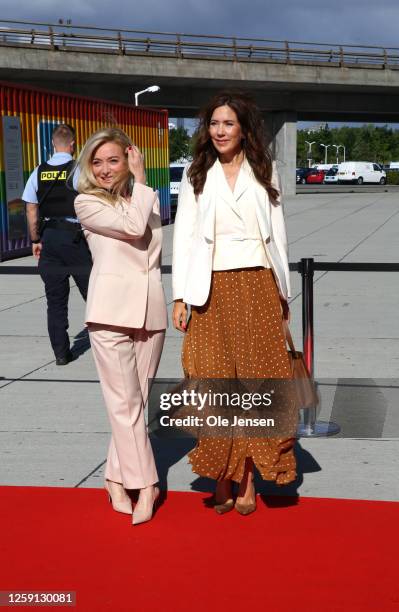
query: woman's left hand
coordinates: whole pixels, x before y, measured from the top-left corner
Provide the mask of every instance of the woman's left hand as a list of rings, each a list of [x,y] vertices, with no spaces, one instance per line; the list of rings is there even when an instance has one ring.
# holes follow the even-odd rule
[[[172,317],[174,327],[178,330],[182,332],[186,332],[187,328],[187,305],[181,300],[176,300],[174,303]]]
[[[128,160],[129,169],[134,177],[136,183],[146,184],[146,176],[145,171],[144,156],[136,146],[132,145],[126,149]]]

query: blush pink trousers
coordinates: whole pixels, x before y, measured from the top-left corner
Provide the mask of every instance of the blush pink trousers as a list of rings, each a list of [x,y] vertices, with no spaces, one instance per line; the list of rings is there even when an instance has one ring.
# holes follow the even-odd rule
[[[112,430],[112,435],[108,453],[105,475],[106,479],[122,484],[127,489],[139,489],[155,484],[158,480],[157,471],[144,417],[144,411],[149,391],[148,379],[155,377],[164,343],[165,331],[147,331],[143,329],[124,328],[97,324],[89,324],[89,333],[92,350]]]

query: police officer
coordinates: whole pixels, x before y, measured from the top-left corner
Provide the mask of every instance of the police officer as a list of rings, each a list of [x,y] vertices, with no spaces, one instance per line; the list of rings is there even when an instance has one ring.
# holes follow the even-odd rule
[[[74,208],[74,200],[77,194],[75,190],[78,176],[74,172],[72,183],[70,174],[74,167],[73,157],[75,146],[75,133],[73,128],[66,124],[61,124],[54,129],[52,136],[54,155],[35,169],[28,179],[22,198],[25,202],[33,255],[38,259],[38,269],[44,283],[47,302],[47,313],[48,331],[57,365],[65,365],[73,359],[68,333],[68,300],[70,288],[68,277],[72,276],[84,300],[87,298],[88,282],[92,264],[91,256],[80,225],[77,220]]]

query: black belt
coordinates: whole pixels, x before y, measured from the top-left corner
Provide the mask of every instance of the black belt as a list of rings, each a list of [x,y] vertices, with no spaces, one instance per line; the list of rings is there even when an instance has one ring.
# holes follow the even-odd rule
[[[63,229],[71,231],[77,231],[82,229],[80,223],[75,223],[67,220],[63,218],[52,218],[43,221],[44,228]]]
[[[75,233],[75,235],[73,239],[73,243],[78,244],[82,238],[84,239],[83,231],[82,227],[80,223],[75,223],[67,220],[63,218],[51,218],[47,220],[42,220],[40,227],[40,236],[42,235],[43,231],[47,228],[57,229],[71,231]]]

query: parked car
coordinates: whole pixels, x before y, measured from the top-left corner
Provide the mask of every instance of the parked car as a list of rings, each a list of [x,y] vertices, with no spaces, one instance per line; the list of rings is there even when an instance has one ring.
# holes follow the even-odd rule
[[[174,162],[170,164],[170,191],[171,207],[172,219],[174,219],[176,212],[177,206],[177,202],[181,180],[182,180],[183,172],[186,164],[178,162]]]
[[[308,173],[313,169],[309,168],[303,168],[301,167],[296,169],[296,183],[302,184],[306,184],[306,177]]]
[[[327,171],[325,175],[324,182],[326,184],[333,184],[333,183],[337,184],[338,182],[338,167],[332,167],[331,169]]]
[[[177,196],[179,192],[180,183],[182,179],[183,173],[185,166],[186,165],[182,163],[175,162],[170,164],[170,192],[171,196]]]
[[[324,171],[320,171],[315,168],[297,168],[296,183],[304,184],[311,183],[323,183],[325,173]]]
[[[310,172],[307,174],[306,179],[306,183],[311,184],[317,183],[318,184],[322,184],[324,181],[325,176],[325,172],[323,170],[311,169],[310,168]]]
[[[389,162],[391,163],[383,164],[382,169],[386,171],[399,171],[399,162]]]
[[[339,164],[338,175],[339,183],[356,183],[360,185],[364,183],[378,183],[382,185],[386,184],[386,173],[379,164],[368,162],[359,162],[346,162]]]

